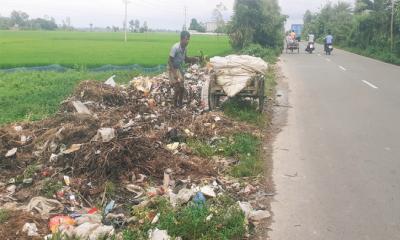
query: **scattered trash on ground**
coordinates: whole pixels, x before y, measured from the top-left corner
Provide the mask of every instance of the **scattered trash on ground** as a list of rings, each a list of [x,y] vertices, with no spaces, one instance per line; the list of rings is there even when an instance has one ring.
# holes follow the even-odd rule
[[[236,122],[217,112],[207,112],[208,101],[203,89],[208,83],[212,70],[193,65],[187,73],[185,105],[180,109],[174,108],[172,102],[173,90],[170,86],[167,74],[150,77],[136,77],[128,86],[118,85],[112,77],[104,83],[93,81],[84,81],[79,84],[70,98],[62,102],[59,112],[50,118],[35,122],[30,122],[0,127],[0,209],[11,211],[15,217],[0,226],[0,236],[4,239],[24,239],[30,237],[43,237],[59,233],[69,236],[78,236],[85,239],[95,239],[120,232],[123,227],[143,221],[139,216],[133,216],[125,206],[137,208],[146,207],[154,198],[161,197],[167,198],[173,207],[177,207],[188,204],[202,205],[222,194],[234,194],[238,200],[243,200],[258,192],[253,183],[244,185],[223,173],[238,161],[222,157],[204,158],[195,155],[186,142],[191,139],[198,139],[206,141],[211,145],[222,137],[240,131],[258,132],[258,130],[245,124]],[[270,216],[268,211],[260,209],[255,211],[249,203],[239,203],[249,221],[258,222]],[[148,234],[150,239],[171,239],[167,231],[154,228]],[[150,223],[155,224],[160,220],[160,214],[156,212],[151,214]],[[213,215],[209,214],[206,221],[212,221]]]

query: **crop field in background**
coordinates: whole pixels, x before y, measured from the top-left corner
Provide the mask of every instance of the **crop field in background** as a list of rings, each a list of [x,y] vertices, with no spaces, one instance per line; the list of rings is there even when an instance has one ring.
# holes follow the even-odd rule
[[[138,64],[144,66],[153,66],[161,64],[166,64],[171,45],[179,41],[179,33],[132,33],[128,34],[128,43],[123,42],[124,34],[120,32],[114,33],[81,32],[37,31],[0,31],[0,68],[7,68],[33,66],[39,66],[55,64],[72,67],[80,66],[91,67],[96,67],[108,64],[117,65],[125,65]],[[224,55],[232,51],[227,36],[201,35],[193,35],[189,47],[189,55],[195,56],[200,55],[200,51],[209,56]]]

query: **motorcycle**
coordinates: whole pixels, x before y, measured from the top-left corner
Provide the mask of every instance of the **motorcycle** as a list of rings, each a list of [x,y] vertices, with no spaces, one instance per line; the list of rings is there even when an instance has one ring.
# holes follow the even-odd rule
[[[331,55],[331,53],[333,50],[333,45],[331,44],[325,44],[325,49],[326,55]]]
[[[306,51],[310,54],[312,54],[312,53],[315,49],[314,42],[309,42],[305,51]]]

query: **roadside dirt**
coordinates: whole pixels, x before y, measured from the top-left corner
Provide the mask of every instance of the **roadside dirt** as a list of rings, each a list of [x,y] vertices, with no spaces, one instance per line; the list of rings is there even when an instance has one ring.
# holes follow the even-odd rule
[[[271,97],[270,97],[268,106],[266,110],[267,114],[270,118],[267,125],[263,131],[263,155],[265,160],[264,169],[264,184],[265,192],[270,194],[260,199],[260,204],[265,205],[272,215],[267,221],[257,226],[257,234],[251,239],[261,240],[270,239],[268,233],[273,230],[270,227],[273,221],[273,212],[271,208],[271,204],[274,200],[274,196],[277,195],[273,178],[273,153],[275,149],[273,149],[273,144],[282,127],[286,125],[287,117],[287,111],[290,106],[288,106],[288,95],[289,91],[287,83],[283,82],[284,77],[279,63],[274,66],[276,74],[276,80],[277,84]]]
[[[9,219],[0,225],[0,239],[5,240],[16,240],[14,239],[23,240],[39,240],[44,238],[39,236],[35,237],[28,237],[26,233],[22,231],[23,227],[26,223],[35,223],[38,228],[38,234],[45,235],[49,232],[47,228],[47,221],[42,219],[27,212],[19,210],[21,211],[9,211]]]

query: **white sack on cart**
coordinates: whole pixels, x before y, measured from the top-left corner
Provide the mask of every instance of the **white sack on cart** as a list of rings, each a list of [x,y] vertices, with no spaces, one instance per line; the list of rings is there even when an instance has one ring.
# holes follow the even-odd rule
[[[250,82],[251,78],[259,74],[265,75],[268,69],[268,65],[265,61],[260,58],[246,55],[231,55],[224,57],[214,57],[209,60],[216,73],[217,77],[217,85],[222,86],[223,90],[229,97],[233,97],[246,87]]]

